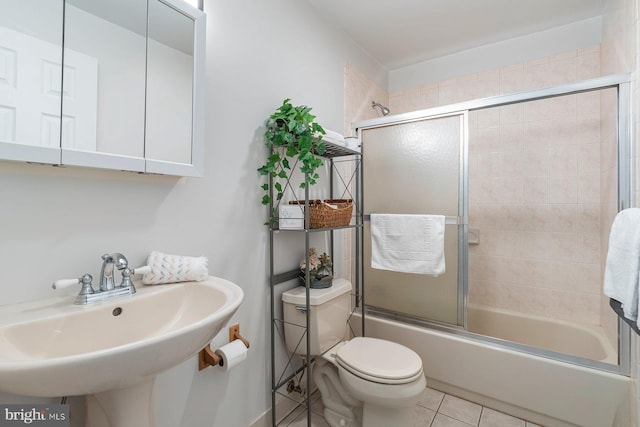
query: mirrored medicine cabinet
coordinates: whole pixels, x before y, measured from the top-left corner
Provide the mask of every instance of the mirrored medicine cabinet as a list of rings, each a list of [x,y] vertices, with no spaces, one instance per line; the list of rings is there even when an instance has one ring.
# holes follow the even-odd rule
[[[205,43],[205,16],[203,12],[180,0],[0,0],[0,159],[52,164],[92,167],[185,176],[203,176],[204,119],[203,90]]]

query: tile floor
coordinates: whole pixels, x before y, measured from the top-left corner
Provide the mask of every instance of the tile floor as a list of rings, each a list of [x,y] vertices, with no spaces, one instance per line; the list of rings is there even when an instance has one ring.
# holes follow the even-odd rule
[[[430,388],[426,389],[415,407],[413,427],[539,427],[543,426],[520,419],[505,414]],[[323,408],[319,393],[312,394],[313,427],[330,427],[321,416]],[[300,408],[288,416],[279,426],[294,427],[306,427],[306,412]]]

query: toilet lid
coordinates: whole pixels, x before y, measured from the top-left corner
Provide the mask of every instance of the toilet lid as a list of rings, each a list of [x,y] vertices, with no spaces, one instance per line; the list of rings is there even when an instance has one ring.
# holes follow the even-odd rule
[[[374,382],[386,384],[402,384],[411,382],[423,375],[422,361],[414,351],[402,345],[392,342],[375,338],[357,337],[350,340],[337,351],[335,358],[337,363],[342,367],[358,377]]]

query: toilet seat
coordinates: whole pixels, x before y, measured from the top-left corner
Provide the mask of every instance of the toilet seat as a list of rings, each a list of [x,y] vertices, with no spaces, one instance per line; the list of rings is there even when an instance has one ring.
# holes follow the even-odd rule
[[[365,337],[356,337],[347,342],[338,349],[335,354],[335,360],[337,364],[349,372],[356,376],[369,381],[382,384],[407,384],[423,376],[422,362],[419,356],[412,350],[400,344],[380,339]]]

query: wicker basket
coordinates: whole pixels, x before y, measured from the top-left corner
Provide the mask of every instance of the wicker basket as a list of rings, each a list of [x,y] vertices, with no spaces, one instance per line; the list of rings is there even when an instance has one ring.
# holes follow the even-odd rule
[[[347,226],[351,221],[353,210],[353,201],[350,199],[330,199],[328,200],[309,200],[309,206],[310,228],[313,229],[334,227]],[[305,205],[305,200],[289,201],[289,204],[298,205]]]

